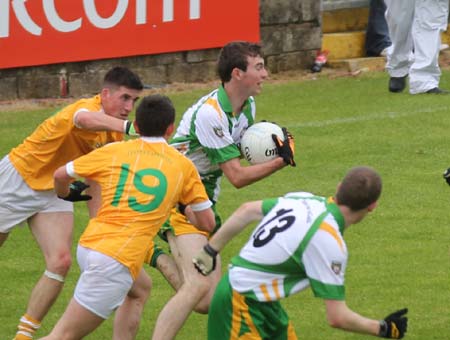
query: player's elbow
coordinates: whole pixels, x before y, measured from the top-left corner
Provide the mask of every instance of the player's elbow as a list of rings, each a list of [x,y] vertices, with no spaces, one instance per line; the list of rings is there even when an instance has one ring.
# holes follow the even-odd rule
[[[263,175],[255,173],[255,169],[252,167],[241,167],[235,171],[231,172],[225,174],[230,183],[236,188],[239,189],[249,185],[256,182],[265,177]]]
[[[332,314],[327,314],[327,318],[329,326],[333,328],[339,329],[343,329],[344,330],[349,328],[352,322],[351,317],[352,316],[345,313],[334,313]]]
[[[242,179],[242,178],[238,176],[235,176],[231,177],[231,176],[227,178],[233,186],[238,189],[239,189],[247,185],[248,183]]]
[[[349,325],[351,325],[354,321],[354,314],[346,305],[345,301],[341,300],[325,300],[326,306],[326,314],[328,323],[330,327],[341,329],[348,329]]]

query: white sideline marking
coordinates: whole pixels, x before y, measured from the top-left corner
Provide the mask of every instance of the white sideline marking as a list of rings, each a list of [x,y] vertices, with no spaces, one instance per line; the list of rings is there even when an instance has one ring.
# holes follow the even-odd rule
[[[358,122],[379,120],[388,119],[393,119],[400,118],[413,115],[425,113],[432,113],[449,109],[449,106],[443,106],[441,107],[436,107],[407,112],[403,113],[393,112],[389,112],[370,114],[362,116],[357,116],[341,118],[337,118],[328,120],[318,121],[314,121],[295,124],[289,125],[296,128],[303,127],[321,127],[333,125],[347,124],[352,123]]]

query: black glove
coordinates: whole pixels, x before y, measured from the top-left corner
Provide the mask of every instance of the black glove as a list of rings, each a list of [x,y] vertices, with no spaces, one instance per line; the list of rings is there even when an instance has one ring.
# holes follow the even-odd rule
[[[183,215],[185,215],[185,211],[187,206],[183,204],[179,203],[178,203],[177,207],[179,212]]]
[[[296,164],[294,160],[294,141],[293,136],[289,133],[285,127],[282,128],[284,139],[285,140],[281,140],[277,135],[273,134],[272,133],[272,138],[276,146],[277,150],[279,156],[282,157],[285,163],[294,167],[296,166]]]
[[[448,168],[443,174],[443,176],[449,186],[450,184],[450,168]]]
[[[58,197],[64,200],[73,202],[80,201],[85,201],[89,200],[93,197],[89,195],[83,195],[81,193],[90,186],[81,181],[75,181],[70,184],[69,188],[70,190],[69,194],[65,197]]]
[[[405,308],[388,315],[384,320],[380,320],[380,326],[379,337],[386,338],[395,339],[399,339],[403,338],[407,329],[407,324],[408,318],[405,316],[409,309]]]
[[[201,274],[205,276],[215,270],[216,264],[216,259],[218,252],[214,249],[207,243],[203,248],[193,259],[193,263],[196,268]]]

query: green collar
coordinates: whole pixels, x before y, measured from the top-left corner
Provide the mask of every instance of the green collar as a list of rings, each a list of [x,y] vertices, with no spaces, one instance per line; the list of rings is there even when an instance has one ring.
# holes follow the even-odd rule
[[[326,204],[327,209],[333,216],[337,222],[339,227],[339,230],[342,236],[344,234],[345,224],[344,216],[342,214],[339,208],[336,203],[335,203],[333,198],[330,197],[327,201]]]
[[[241,110],[241,112],[235,113],[233,111],[231,103],[227,94],[222,84],[219,88],[218,91],[218,97],[219,103],[224,112],[228,115],[233,116],[237,116],[242,112],[246,111],[246,110],[250,105],[250,100],[249,98],[245,101],[243,106]]]

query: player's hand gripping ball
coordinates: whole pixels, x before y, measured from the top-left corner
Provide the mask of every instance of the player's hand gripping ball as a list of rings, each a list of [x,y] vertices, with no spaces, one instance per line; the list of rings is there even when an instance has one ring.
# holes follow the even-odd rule
[[[293,136],[289,133],[285,127],[283,127],[282,130],[284,137],[283,141],[278,135],[272,134],[272,138],[276,146],[278,155],[283,158],[284,162],[288,165],[295,167],[296,165],[294,158],[294,152],[295,146]]]
[[[249,127],[244,134],[241,140],[241,151],[246,160],[251,164],[257,164],[266,162],[278,157],[278,150],[272,138],[272,134],[274,134],[282,140],[284,139],[282,128],[274,123],[264,121],[256,123]]]

